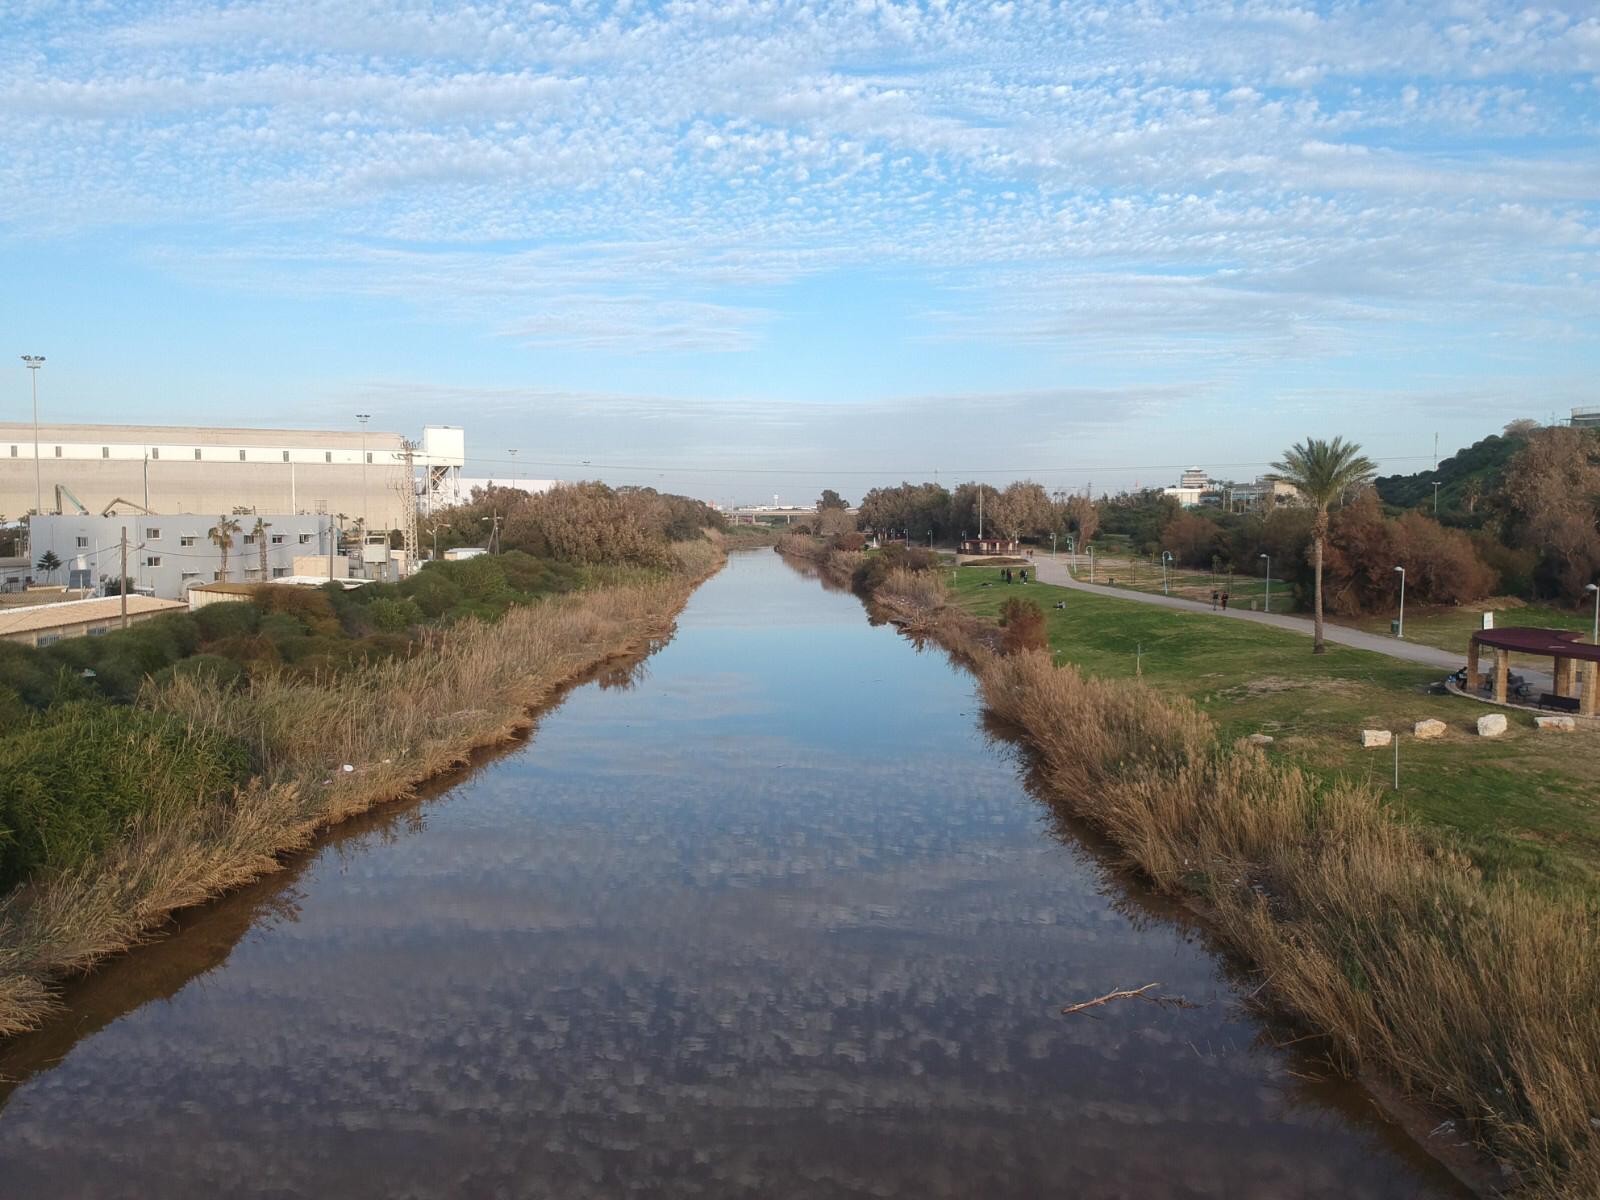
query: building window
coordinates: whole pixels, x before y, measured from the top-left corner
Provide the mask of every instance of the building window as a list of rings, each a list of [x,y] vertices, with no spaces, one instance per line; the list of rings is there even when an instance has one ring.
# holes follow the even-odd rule
[[[13,443],[10,447],[10,457],[15,458],[19,456],[19,447]]]
[[[159,540],[161,536],[161,532],[159,528],[155,527],[147,527],[145,531],[144,535],[147,540]]]
[[[76,544],[78,548],[86,548],[88,545],[88,538],[85,536],[78,536],[76,539]]]
[[[144,564],[148,567],[160,567],[162,564],[161,556],[147,556]]]
[[[282,453],[282,461],[287,464],[290,460],[290,452],[285,449]]]
[[[63,457],[63,447],[58,444],[55,448],[55,457],[59,458]]]
[[[270,536],[270,541],[272,545],[280,545],[284,544],[286,540],[286,536],[281,534]]]
[[[213,581],[221,581],[222,576],[220,571],[214,571],[212,574]]]
[[[109,446],[102,446],[102,459],[109,459]]]
[[[200,578],[200,573],[196,571],[185,571],[181,573],[181,580],[185,582]]]
[[[87,632],[88,636],[92,637],[97,636],[102,636],[108,633],[110,627],[104,625],[90,628]]]
[[[202,456],[201,448],[195,448],[193,452],[194,458],[196,461],[201,460]]]
[[[275,567],[272,571],[272,578],[279,578],[286,577],[289,573],[289,568],[281,567]]]
[[[36,647],[42,647],[51,645],[59,641],[61,634],[39,634],[35,642]]]
[[[246,451],[242,449],[239,452],[239,461],[243,462],[246,461]]]
[[[325,451],[325,463],[332,463],[333,460],[331,451]],[[15,456],[15,447],[13,447],[13,453]]]
[[[198,544],[198,535],[182,535],[180,538],[180,546],[187,547],[192,547]]]
[[[250,534],[244,534],[243,541],[244,545],[254,545],[256,541],[256,535],[252,533]]]
[[[159,451],[159,447],[152,447],[150,450],[150,456],[152,459],[159,460],[160,455]]]
[[[365,458],[366,464],[371,464],[373,461],[373,456],[372,452],[366,452]]]
[[[301,533],[299,536],[299,544],[304,545],[308,544],[312,541],[313,535],[308,533]]]

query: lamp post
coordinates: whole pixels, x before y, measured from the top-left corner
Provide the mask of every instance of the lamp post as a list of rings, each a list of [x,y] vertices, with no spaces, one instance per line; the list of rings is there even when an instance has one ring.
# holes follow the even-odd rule
[[[1396,637],[1403,638],[1406,571],[1403,566],[1397,566],[1393,569],[1400,575],[1399,614],[1396,631]]]
[[[1163,594],[1169,594],[1169,564],[1173,557],[1170,551],[1163,550],[1162,555],[1163,577]]]
[[[371,413],[356,413],[361,429],[362,501],[363,536],[368,524],[368,486],[366,436],[367,423],[370,419]]]
[[[1586,586],[1585,591],[1595,593],[1595,611],[1592,635],[1592,640],[1595,644],[1600,645],[1600,585],[1592,583]]]
[[[519,486],[520,475],[517,469],[516,462],[517,449],[511,449],[507,452],[510,454],[513,468],[513,484],[514,488]]]
[[[1266,562],[1266,582],[1264,608],[1266,612],[1270,613],[1270,585],[1271,581],[1270,570],[1270,557],[1267,553],[1262,553],[1258,556]]]
[[[31,375],[33,418],[33,432],[36,492],[35,514],[42,515],[42,479],[40,457],[37,386],[38,372],[45,361],[45,357],[38,355],[22,355],[21,358]],[[30,553],[33,544],[30,533]]]
[[[1439,489],[1442,484],[1438,481],[1434,481],[1432,485],[1434,490],[1434,495],[1433,512],[1436,517],[1438,513]]]

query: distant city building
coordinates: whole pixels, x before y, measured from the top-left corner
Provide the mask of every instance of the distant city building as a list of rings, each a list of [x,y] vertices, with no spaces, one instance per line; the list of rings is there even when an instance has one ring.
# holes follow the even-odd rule
[[[1198,467],[1192,467],[1183,471],[1178,485],[1180,489],[1192,489],[1205,490],[1211,481],[1207,471]]]
[[[1222,492],[1224,502],[1230,511],[1249,511],[1262,508],[1274,508],[1296,503],[1300,495],[1293,486],[1276,477],[1264,476],[1252,483],[1228,485]]]
[[[1571,426],[1581,428],[1600,428],[1600,407],[1590,406],[1588,407],[1574,407],[1571,411]]]
[[[1166,487],[1162,489],[1162,495],[1175,499],[1182,507],[1197,507],[1201,505],[1205,488],[1203,484],[1199,486],[1186,486]]]
[[[121,425],[40,425],[36,474],[34,427],[29,423],[0,423],[0,512],[14,518],[38,507],[45,513],[97,515],[105,512],[215,515],[240,509],[293,514],[342,514],[351,521],[363,518],[372,529],[404,529],[413,496],[429,509],[434,496],[455,492],[464,457],[464,432],[457,427],[427,426],[407,465],[407,444],[399,434],[373,430],[323,431]]]

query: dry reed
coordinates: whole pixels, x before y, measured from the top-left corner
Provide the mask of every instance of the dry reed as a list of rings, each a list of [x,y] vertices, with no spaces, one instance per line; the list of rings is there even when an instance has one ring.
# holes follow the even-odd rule
[[[709,542],[675,549],[680,574],[588,590],[511,610],[494,625],[471,621],[427,634],[414,654],[307,680],[267,673],[237,692],[218,690],[197,676],[147,684],[139,703],[238,738],[251,747],[259,772],[247,787],[188,811],[148,813],[119,845],[79,868],[37,882],[0,900],[0,1037],[37,1025],[52,1010],[54,982],[145,939],[177,910],[202,902],[277,868],[282,855],[306,846],[319,830],[410,792],[418,784],[466,761],[472,750],[502,742],[532,724],[530,710],[548,702],[559,690],[606,660],[645,649],[670,633],[673,619],[694,585],[722,562],[721,548]]]
[[[1481,1145],[1513,1168],[1527,1193],[1571,1197],[1600,1195],[1600,917],[1590,898],[1534,894],[1510,883],[1486,882],[1466,859],[1394,817],[1371,787],[1348,784],[1319,785],[1297,767],[1268,760],[1256,747],[1221,745],[1209,720],[1185,699],[1160,696],[1139,683],[1088,679],[1073,667],[1056,667],[1046,651],[998,657],[979,645],[966,647],[990,709],[1025,733],[1054,799],[1103,830],[1160,890],[1197,900],[1229,947],[1263,970],[1273,1000],[1326,1038],[1330,1056],[1348,1071],[1389,1079],[1412,1097],[1447,1107],[1465,1118]]]

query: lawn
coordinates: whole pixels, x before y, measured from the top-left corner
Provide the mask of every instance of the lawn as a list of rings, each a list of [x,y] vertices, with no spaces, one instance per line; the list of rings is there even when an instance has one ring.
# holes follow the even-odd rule
[[[1445,649],[1465,655],[1470,634],[1481,627],[1483,612],[1476,608],[1441,607],[1429,608],[1407,606],[1404,630],[1406,640]],[[1576,630],[1588,637],[1592,628],[1592,610],[1573,610],[1515,603],[1498,608],[1492,599],[1483,605],[1493,611],[1496,628],[1520,626]],[[1379,617],[1332,618],[1339,623],[1370,631],[1388,633],[1393,614]],[[1551,667],[1550,658],[1512,654],[1513,668],[1531,668],[1548,673]]]
[[[968,567],[956,572],[955,600],[977,614],[995,617],[1004,599],[1023,593],[1046,609],[1051,647],[1061,662],[1071,662],[1096,675],[1125,678],[1138,672],[1150,685],[1194,698],[1230,739],[1261,731],[1276,739],[1269,753],[1283,755],[1324,777],[1343,775],[1389,784],[1393,770],[1393,751],[1360,749],[1361,728],[1401,730],[1401,787],[1392,794],[1395,805],[1455,839],[1489,874],[1512,870],[1547,884],[1597,887],[1600,876],[1600,730],[1563,734],[1537,732],[1528,713],[1507,712],[1510,728],[1500,739],[1478,738],[1475,719],[1492,710],[1468,699],[1428,693],[1439,671],[1374,653],[1330,645],[1324,656],[1314,656],[1305,636],[1212,616],[1208,611],[1187,613],[1042,584],[1004,585],[992,568]],[[1408,733],[1414,723],[1430,716],[1447,722],[1449,733],[1439,740],[1417,741]]]

